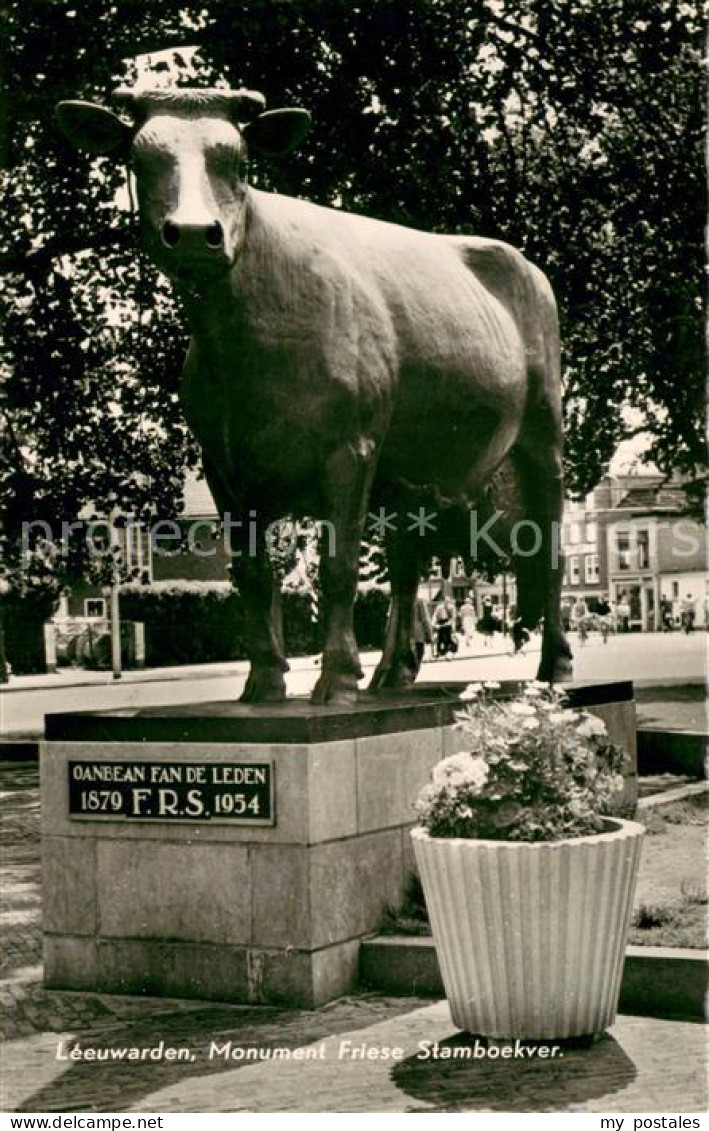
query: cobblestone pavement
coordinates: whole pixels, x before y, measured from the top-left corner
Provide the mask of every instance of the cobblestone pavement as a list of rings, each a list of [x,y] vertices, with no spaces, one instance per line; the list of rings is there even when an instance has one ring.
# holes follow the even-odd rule
[[[684,1022],[621,1017],[610,1033],[589,1048],[566,1043],[555,1059],[495,1059],[487,1046],[475,1060],[460,1057],[475,1040],[455,1031],[446,1004],[360,994],[309,1012],[197,1002],[46,991],[41,984],[41,909],[37,766],[0,765],[0,808],[4,872],[1,913],[5,945],[0,973],[0,999],[3,1009],[2,1110],[19,1112],[140,1111],[163,1112],[410,1112],[503,1111],[696,1112],[707,1107],[704,1027]],[[186,1060],[63,1060],[72,1045],[100,1051],[160,1048],[181,1049]],[[352,1057],[351,1049],[363,1046],[379,1055],[397,1045],[403,1050],[401,1061]],[[273,1059],[273,1051],[310,1047],[313,1057],[300,1060]],[[440,1056],[421,1059],[420,1042],[438,1042]],[[231,1041],[232,1058],[209,1053]]]

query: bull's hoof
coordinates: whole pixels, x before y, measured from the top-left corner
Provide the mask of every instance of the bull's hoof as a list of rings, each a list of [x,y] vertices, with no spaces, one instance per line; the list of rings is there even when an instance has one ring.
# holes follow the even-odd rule
[[[573,682],[573,662],[571,656],[565,655],[558,655],[550,661],[542,659],[537,675],[537,679],[542,682],[554,684]]]
[[[354,674],[338,673],[327,673],[323,672],[313,688],[310,699],[311,703],[315,705],[342,706],[351,706],[357,703],[357,680]]]
[[[415,682],[417,674],[405,661],[396,661],[391,664],[379,665],[373,675],[369,685],[368,690],[372,692],[383,690],[402,690],[412,686]]]
[[[278,669],[269,667],[252,670],[249,675],[243,692],[240,698],[240,702],[250,704],[281,702],[286,698],[286,687],[283,673]]]

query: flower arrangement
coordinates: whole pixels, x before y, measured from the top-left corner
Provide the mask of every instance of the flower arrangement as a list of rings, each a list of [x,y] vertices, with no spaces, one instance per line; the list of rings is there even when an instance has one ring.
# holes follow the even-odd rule
[[[469,739],[470,750],[446,757],[434,767],[432,782],[423,789],[415,806],[421,823],[430,836],[515,841],[549,841],[591,835],[605,830],[603,816],[623,786],[624,751],[609,741],[604,723],[589,713],[568,708],[565,694],[552,686],[535,681],[528,684],[521,695],[506,701],[495,700],[490,693],[501,686],[493,681],[469,685],[461,696],[467,706],[457,714],[457,726]]]

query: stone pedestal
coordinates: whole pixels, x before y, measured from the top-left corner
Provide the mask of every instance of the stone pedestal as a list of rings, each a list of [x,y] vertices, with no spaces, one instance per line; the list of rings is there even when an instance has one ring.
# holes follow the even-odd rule
[[[439,758],[460,748],[460,734],[452,727],[462,685],[421,685],[405,695],[362,699],[354,709],[314,708],[302,699],[260,708],[230,703],[49,716],[41,755],[46,983],[53,988],[315,1006],[351,990],[356,982],[360,939],[378,931],[385,910],[400,905],[414,863],[408,833],[413,821],[412,803]],[[224,777],[219,767],[259,765],[270,761],[274,780],[274,824],[258,825],[168,815],[167,819],[113,818],[110,812],[69,813],[70,763],[205,767],[204,773]],[[635,709],[631,683],[575,686],[572,699],[605,719],[611,733],[634,757],[625,800],[634,798]]]

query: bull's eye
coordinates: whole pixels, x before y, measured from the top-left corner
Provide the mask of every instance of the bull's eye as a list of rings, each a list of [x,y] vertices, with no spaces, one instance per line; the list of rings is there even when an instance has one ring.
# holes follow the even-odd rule
[[[223,229],[220,221],[215,221],[207,227],[205,234],[205,239],[208,246],[212,248],[217,248],[222,246],[223,240]]]
[[[166,221],[163,226],[162,237],[165,244],[169,247],[176,247],[179,242],[180,236],[180,230],[177,224],[171,221]]]

